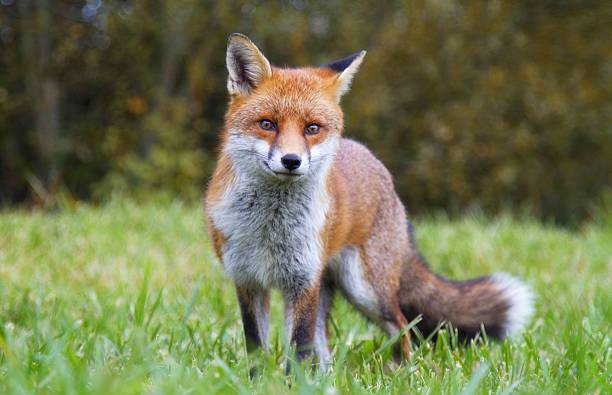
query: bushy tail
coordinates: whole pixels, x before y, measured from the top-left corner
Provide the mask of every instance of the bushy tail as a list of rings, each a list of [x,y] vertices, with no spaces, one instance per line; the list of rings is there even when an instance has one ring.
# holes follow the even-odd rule
[[[524,283],[504,273],[500,273],[465,281],[452,281],[431,272],[426,261],[418,253],[402,269],[401,288],[399,296],[402,312],[410,322],[421,313],[422,319],[417,326],[425,337],[437,328],[441,322],[449,323],[458,330],[459,336],[462,340],[474,338],[484,326],[487,336],[500,339],[517,334],[528,323],[533,312],[534,295]]]

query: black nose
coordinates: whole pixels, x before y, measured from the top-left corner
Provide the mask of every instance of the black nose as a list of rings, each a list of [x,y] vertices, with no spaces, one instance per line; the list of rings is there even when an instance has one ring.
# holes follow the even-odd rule
[[[294,170],[300,167],[301,161],[300,157],[298,155],[294,154],[286,154],[288,155],[284,155],[281,159],[281,162],[285,168],[289,170],[290,171]]]

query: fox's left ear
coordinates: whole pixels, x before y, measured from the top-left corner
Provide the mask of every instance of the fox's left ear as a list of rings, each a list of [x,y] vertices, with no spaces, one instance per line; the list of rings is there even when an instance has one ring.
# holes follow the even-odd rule
[[[267,78],[271,76],[272,72],[270,63],[263,54],[249,38],[239,33],[234,33],[229,36],[226,58],[226,63],[229,75],[227,84],[228,90],[231,95],[248,95]]]
[[[338,73],[335,82],[335,86],[337,94],[337,100],[340,101],[341,96],[349,90],[353,78],[360,66],[367,51],[363,50],[362,51],[352,54],[342,59],[332,62],[326,64],[321,67],[330,69]]]

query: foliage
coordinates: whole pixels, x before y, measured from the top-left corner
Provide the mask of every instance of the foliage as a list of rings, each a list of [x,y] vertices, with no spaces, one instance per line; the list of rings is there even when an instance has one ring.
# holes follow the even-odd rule
[[[212,169],[227,96],[225,90],[224,47],[228,33],[239,31],[250,35],[276,65],[321,64],[365,47],[370,52],[345,103],[348,136],[365,142],[391,169],[403,200],[413,212],[443,208],[455,211],[474,206],[493,211],[508,208],[527,208],[538,216],[568,223],[587,217],[591,206],[612,184],[612,51],[608,41],[612,33],[612,7],[609,2],[564,0],[502,2],[421,0],[372,2],[282,0],[277,2],[240,1],[148,0],[61,1],[5,0],[0,9],[0,201],[43,200],[60,190],[80,198],[105,198],[117,189],[148,191],[163,188],[189,196],[200,191]]]
[[[455,278],[466,278],[495,271],[506,270],[530,283],[538,293],[537,312],[527,332],[510,341],[453,348],[453,337],[443,336],[438,344],[424,343],[414,351],[412,364],[395,369],[390,366],[391,355],[382,332],[337,297],[332,314],[334,318],[331,333],[335,364],[330,374],[311,374],[297,369],[290,388],[285,381],[281,303],[277,294],[272,301],[272,353],[247,360],[234,290],[213,257],[201,220],[200,207],[164,199],[140,202],[117,199],[99,209],[80,204],[59,212],[4,211],[0,213],[0,393],[8,394],[264,393],[268,394],[303,393],[389,393],[472,394],[531,393],[535,394],[608,393],[612,391],[610,332],[612,299],[609,290],[612,250],[612,227],[591,225],[573,233],[527,219],[469,217],[453,222],[442,216],[417,222],[417,238],[436,271]],[[264,367],[260,376],[251,382],[247,377],[250,362]]]

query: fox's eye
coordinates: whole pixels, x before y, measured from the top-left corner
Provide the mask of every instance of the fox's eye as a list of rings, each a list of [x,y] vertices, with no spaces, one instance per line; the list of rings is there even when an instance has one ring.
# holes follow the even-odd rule
[[[308,125],[307,126],[305,129],[305,133],[308,135],[314,135],[320,132],[320,126],[317,124],[313,123]]]
[[[262,129],[267,131],[271,131],[275,129],[275,123],[268,119],[263,119],[259,121],[259,125]]]

